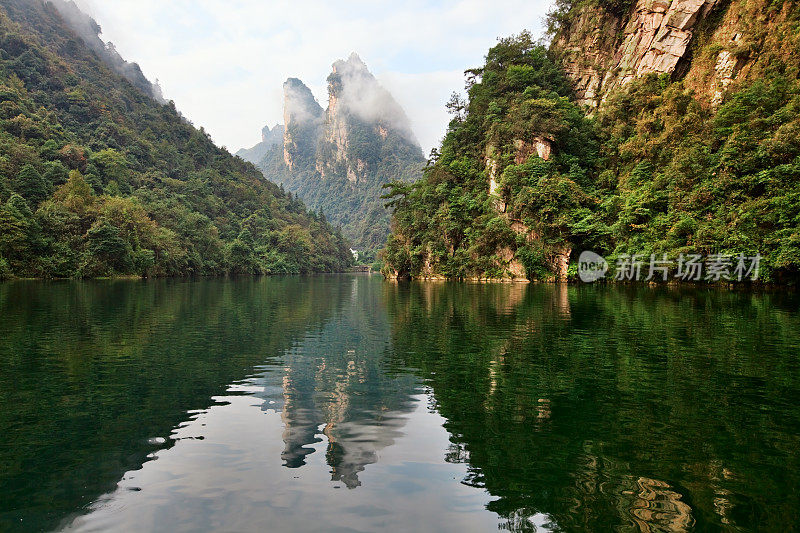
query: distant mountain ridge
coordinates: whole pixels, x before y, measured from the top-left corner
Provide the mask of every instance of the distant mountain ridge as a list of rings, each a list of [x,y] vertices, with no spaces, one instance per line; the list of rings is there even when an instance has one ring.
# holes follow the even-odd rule
[[[360,250],[375,250],[384,243],[389,232],[390,215],[380,198],[384,184],[395,181],[411,182],[419,178],[426,161],[405,112],[390,93],[378,82],[355,52],[346,60],[335,61],[328,79],[328,105],[326,110],[317,102],[309,88],[298,78],[290,78],[284,84],[284,129],[282,143],[266,146],[266,140],[252,149],[240,151],[238,155],[257,164],[267,177],[299,196],[310,208],[322,211],[329,221],[342,227],[343,234]]]
[[[271,129],[266,125],[262,130],[262,141],[249,149],[240,149],[235,155],[254,164],[256,164],[263,159],[271,148],[276,145],[282,145],[284,133],[284,125],[278,124]]]

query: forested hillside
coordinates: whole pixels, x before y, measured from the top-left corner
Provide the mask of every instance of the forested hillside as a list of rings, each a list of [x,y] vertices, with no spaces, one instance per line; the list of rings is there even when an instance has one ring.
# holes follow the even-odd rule
[[[214,145],[207,134],[182,118],[173,104],[161,105],[147,84],[137,87],[130,80],[144,80],[119,73],[136,65],[111,63],[117,53],[104,53],[77,33],[75,19],[68,24],[54,5],[38,0],[4,0],[0,6],[0,261],[0,277],[87,277],[113,275],[171,276],[336,271],[346,268],[352,259],[342,236],[294,197],[265,180],[257,169]],[[88,16],[82,27],[99,28]]]
[[[573,275],[578,252],[591,249],[613,259],[624,254],[666,254],[675,259],[681,254],[762,254],[761,280],[794,283],[800,273],[800,17],[795,1],[649,2],[562,1],[551,17],[552,47],[536,44],[528,33],[502,40],[490,51],[483,66],[469,71],[468,102],[451,101],[454,116],[437,160],[429,166],[422,181],[411,186],[396,183],[387,196],[395,209],[394,230],[385,253],[388,276],[564,279]]]

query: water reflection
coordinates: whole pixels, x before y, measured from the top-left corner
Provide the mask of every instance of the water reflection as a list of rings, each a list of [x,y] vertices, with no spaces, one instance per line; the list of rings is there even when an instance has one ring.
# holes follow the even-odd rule
[[[640,288],[424,283],[391,284],[365,276],[186,282],[0,285],[0,408],[0,423],[10,437],[0,448],[0,489],[9,496],[0,503],[0,529],[371,531],[375,530],[510,531],[609,530],[654,532],[717,529],[781,529],[798,524],[798,451],[800,447],[800,324],[795,296]]]
[[[798,351],[800,339],[796,297],[787,295],[591,287],[426,286],[388,285],[387,300],[394,317],[393,347],[401,364],[419,367],[430,380],[435,401],[458,450],[447,459],[468,463],[469,473],[463,481],[497,497],[487,507],[505,519],[506,530],[530,530],[530,518],[546,513],[555,528],[570,530],[676,531],[722,527],[777,529],[798,523],[797,469],[784,467],[797,462],[800,439]],[[505,302],[519,301],[511,313]]]
[[[401,435],[407,413],[415,408],[410,397],[418,392],[417,379],[410,373],[392,373],[386,365],[390,348],[390,328],[387,315],[381,308],[380,286],[358,277],[363,282],[333,317],[321,329],[306,337],[283,357],[279,402],[270,401],[264,406],[280,410],[284,428],[282,438],[285,446],[280,458],[288,468],[300,468],[306,464],[306,456],[314,451],[314,444],[324,441],[326,462],[331,467],[331,481],[342,481],[350,489],[361,486],[358,475],[368,465],[376,462],[379,452]],[[268,384],[266,389],[277,390],[276,384]]]
[[[310,328],[318,327],[349,294],[350,284],[334,278],[318,278],[309,284],[298,278],[258,280],[185,282],[181,281],[57,283],[20,282],[0,284],[0,434],[0,530],[51,530],[67,515],[77,512],[103,493],[112,490],[126,471],[138,469],[154,449],[147,439],[162,437],[187,418],[186,412],[209,406],[213,395],[224,392],[228,384],[247,375],[257,365],[277,356]]]

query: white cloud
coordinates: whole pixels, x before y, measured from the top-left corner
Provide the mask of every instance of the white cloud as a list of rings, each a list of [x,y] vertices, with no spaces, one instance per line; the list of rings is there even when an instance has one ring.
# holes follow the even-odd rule
[[[538,35],[551,0],[472,0],[425,2],[421,0],[328,2],[320,0],[95,0],[81,0],[103,28],[103,37],[114,42],[123,57],[140,64],[148,78],[160,80],[166,97],[175,100],[178,108],[198,126],[203,126],[217,142],[233,150],[257,143],[262,126],[282,121],[282,82],[289,77],[299,77],[310,87],[324,108],[327,98],[325,81],[332,63],[355,50],[404,107],[426,152],[439,143],[449,119],[443,106],[452,91],[463,89],[463,70],[479,65],[495,39],[528,29]]]

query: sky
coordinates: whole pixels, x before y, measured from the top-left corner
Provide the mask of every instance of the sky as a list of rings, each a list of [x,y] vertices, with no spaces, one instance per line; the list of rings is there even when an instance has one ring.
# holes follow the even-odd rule
[[[198,127],[203,126],[216,143],[233,151],[258,143],[262,126],[282,123],[282,85],[287,77],[298,77],[308,85],[323,107],[327,106],[326,80],[333,62],[357,52],[376,77],[404,107],[425,153],[439,144],[449,120],[444,106],[453,91],[464,91],[464,69],[480,66],[487,51],[500,38],[528,29],[537,37],[543,35],[544,19],[552,0],[317,1],[305,0],[77,0],[78,5],[94,17],[103,29],[102,39],[113,42],[124,59],[138,63],[151,81],[158,80],[167,99],[174,100],[178,109]]]

